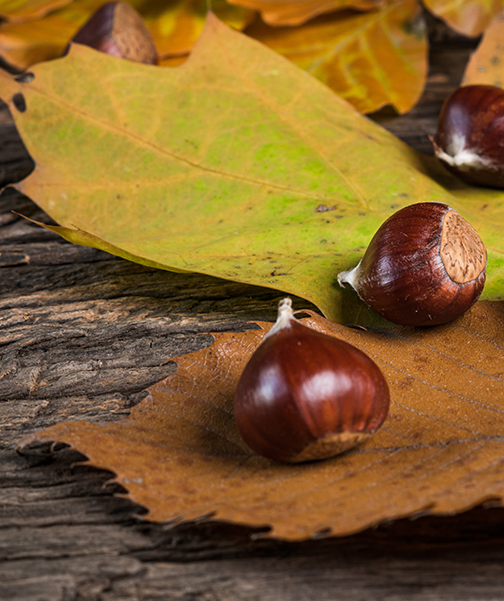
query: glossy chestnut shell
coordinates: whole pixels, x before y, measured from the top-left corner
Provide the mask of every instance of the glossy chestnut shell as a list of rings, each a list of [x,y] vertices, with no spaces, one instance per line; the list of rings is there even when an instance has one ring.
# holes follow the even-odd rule
[[[72,38],[73,42],[79,43],[93,48],[109,55],[147,64],[157,64],[157,51],[151,34],[140,15],[130,4],[119,2],[107,2],[99,8]]]
[[[353,270],[338,274],[339,285],[351,284],[362,300],[383,317],[396,324],[414,326],[424,326],[444,324],[463,314],[475,303],[483,290],[486,274],[486,249],[480,237],[471,225],[456,211],[444,203],[416,203],[400,210],[383,223],[371,241],[360,263]]]
[[[299,462],[331,457],[364,441],[379,428],[387,416],[389,405],[389,390],[385,378],[376,364],[360,350],[343,341],[316,331],[302,324],[293,317],[290,299],[284,299],[279,306],[279,319],[247,363],[237,387],[234,404],[235,418],[242,437],[249,447],[263,456],[282,462]]]
[[[504,189],[504,91],[500,88],[488,85],[470,85],[458,89],[445,101],[439,117],[436,137],[433,143],[436,155],[446,168],[467,183]]]

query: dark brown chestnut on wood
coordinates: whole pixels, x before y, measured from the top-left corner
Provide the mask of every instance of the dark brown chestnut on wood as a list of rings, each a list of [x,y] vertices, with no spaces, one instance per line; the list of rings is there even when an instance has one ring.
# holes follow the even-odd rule
[[[109,2],[100,7],[74,36],[71,41],[91,47],[102,52],[113,56],[147,64],[157,64],[157,51],[151,34],[140,15],[128,4],[124,2]]]
[[[436,155],[446,168],[467,183],[496,188],[504,188],[504,91],[500,88],[488,85],[470,85],[458,89],[446,100],[440,113],[436,138],[433,142]]]
[[[378,366],[365,354],[348,343],[316,331],[302,324],[294,318],[290,298],[280,302],[277,322],[266,336],[247,364],[237,386],[234,404],[235,418],[242,437],[251,449],[268,458],[284,462],[299,462],[332,457],[364,441],[379,428],[387,416],[389,405],[389,388]]]
[[[446,204],[433,202],[416,204],[403,208],[387,219],[374,236],[360,263],[352,270],[338,274],[339,285],[350,284],[367,304],[387,320],[400,325],[423,326],[444,324],[463,314],[475,303],[483,290],[486,274],[486,249],[477,232],[459,213]]]

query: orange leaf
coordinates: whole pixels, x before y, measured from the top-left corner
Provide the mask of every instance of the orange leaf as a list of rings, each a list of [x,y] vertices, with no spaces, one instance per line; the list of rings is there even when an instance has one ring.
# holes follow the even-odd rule
[[[176,67],[180,65],[185,62],[188,58],[190,54],[185,54],[183,55],[169,56],[162,58],[158,60],[158,66],[169,67]]]
[[[94,465],[114,471],[134,500],[150,509],[149,520],[193,519],[210,514],[219,519],[257,526],[271,525],[273,535],[290,539],[303,539],[328,529],[334,535],[350,534],[382,521],[426,511],[436,514],[460,512],[491,498],[504,496],[504,440],[501,435],[504,428],[504,303],[479,302],[470,312],[450,325],[426,329],[400,328],[388,331],[356,330],[333,324],[314,314],[304,322],[321,331],[336,335],[363,350],[377,362],[389,382],[392,399],[389,417],[381,429],[360,447],[327,461],[293,465],[279,464],[253,454],[240,439],[233,417],[233,396],[237,381],[246,361],[272,324],[259,324],[264,329],[235,334],[216,334],[213,346],[176,359],[178,371],[149,389],[149,396],[134,409],[129,417],[116,423],[93,424],[81,421],[59,424],[23,440],[23,446],[35,440],[66,441],[87,455]]]
[[[500,10],[502,6],[502,0],[425,0],[425,5],[433,14],[442,19],[452,28],[456,31],[464,35],[471,36],[477,36],[481,34],[489,24],[492,19]]]
[[[69,41],[77,31],[104,2],[104,0],[74,0],[71,4],[51,13],[41,20],[24,23],[7,23],[0,26],[0,56],[10,64],[22,70],[27,68],[35,63],[56,58],[61,56]],[[199,36],[205,21],[207,10],[206,0],[179,0],[168,5],[160,0],[129,0],[129,4],[139,12],[152,33],[159,57],[187,54]],[[236,29],[243,29],[251,20],[254,14],[248,9],[230,6],[225,0],[213,0],[213,10],[219,18]]]
[[[428,64],[425,26],[417,0],[400,0],[388,4],[380,10],[362,14],[349,12],[322,16],[298,28],[274,28],[257,21],[247,29],[246,33],[289,59],[325,83],[363,113],[372,112],[388,104],[394,105],[401,114],[408,111],[418,100],[424,88]]]
[[[0,17],[12,23],[19,23],[39,19],[54,10],[70,3],[73,0],[3,0],[0,5]]]
[[[163,58],[171,56],[187,54],[191,51],[203,28],[207,14],[208,0],[178,0],[171,3],[161,12],[151,14],[147,11],[142,13],[154,37],[158,50],[159,56]],[[255,13],[247,8],[232,6],[225,0],[212,0],[210,4],[212,12],[222,21],[234,29],[241,31],[254,19]]]
[[[300,0],[293,2],[286,0],[229,0],[230,4],[239,5],[244,6],[259,11],[264,21],[271,25],[288,25],[292,26],[299,25],[318,15],[339,10],[351,8],[362,10],[369,10],[377,7],[381,5],[384,0]]]
[[[504,9],[494,19],[485,32],[481,41],[476,50],[472,53],[464,74],[463,81],[463,85],[476,84],[487,84],[502,87],[504,83],[504,45],[501,43],[504,35]]]

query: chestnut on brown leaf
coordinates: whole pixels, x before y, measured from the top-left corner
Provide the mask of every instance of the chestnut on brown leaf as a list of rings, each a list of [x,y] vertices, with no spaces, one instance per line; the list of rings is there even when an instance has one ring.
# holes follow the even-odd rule
[[[433,142],[435,154],[446,168],[467,183],[489,187],[504,188],[504,90],[490,85],[470,85],[457,89],[445,102],[439,116],[436,138]]]
[[[486,251],[483,241],[471,225],[456,211],[444,203],[428,202],[414,204],[399,210],[384,222],[371,241],[362,259],[354,269],[340,273],[337,278],[340,285],[350,284],[362,300],[383,317],[396,324],[412,326],[424,326],[444,324],[463,314],[475,303],[483,290],[486,274]]]
[[[280,301],[277,321],[249,360],[238,383],[234,401],[234,414],[241,436],[251,449],[268,458],[283,462],[300,462],[331,457],[349,449],[369,438],[381,425],[387,416],[389,405],[389,390],[386,380],[377,365],[359,349],[339,339],[316,331],[300,323],[293,315],[291,299]]]

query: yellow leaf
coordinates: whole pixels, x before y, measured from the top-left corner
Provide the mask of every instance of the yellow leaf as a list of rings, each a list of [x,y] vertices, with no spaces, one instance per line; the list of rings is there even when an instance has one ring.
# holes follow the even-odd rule
[[[348,323],[374,318],[357,300],[356,295],[335,283],[338,272],[355,267],[380,224],[400,207],[422,201],[444,201],[462,214],[479,232],[489,251],[485,299],[502,299],[502,275],[504,271],[502,231],[503,214],[502,191],[470,188],[442,173],[432,176],[434,159],[422,157],[392,135],[362,115],[310,75],[247,36],[231,30],[211,15],[193,54],[184,64],[172,70],[120,60],[76,44],[64,59],[34,66],[30,77],[16,78],[0,73],[2,97],[8,103],[21,136],[37,167],[18,188],[42,207],[61,227],[57,231],[67,239],[171,270],[193,271],[284,291],[312,301],[329,318]]]
[[[231,4],[243,6],[259,11],[264,21],[270,25],[288,25],[292,26],[299,25],[318,15],[343,9],[354,8],[360,10],[367,10],[378,7],[382,4],[383,0],[299,0],[292,2],[288,0],[229,0]]]
[[[402,114],[416,104],[424,88],[428,65],[426,32],[420,6],[416,0],[401,0],[389,3],[379,10],[362,14],[346,12],[322,16],[298,28],[274,28],[259,22],[247,28],[246,33],[292,61],[325,83],[363,113],[372,112],[390,103]]]

